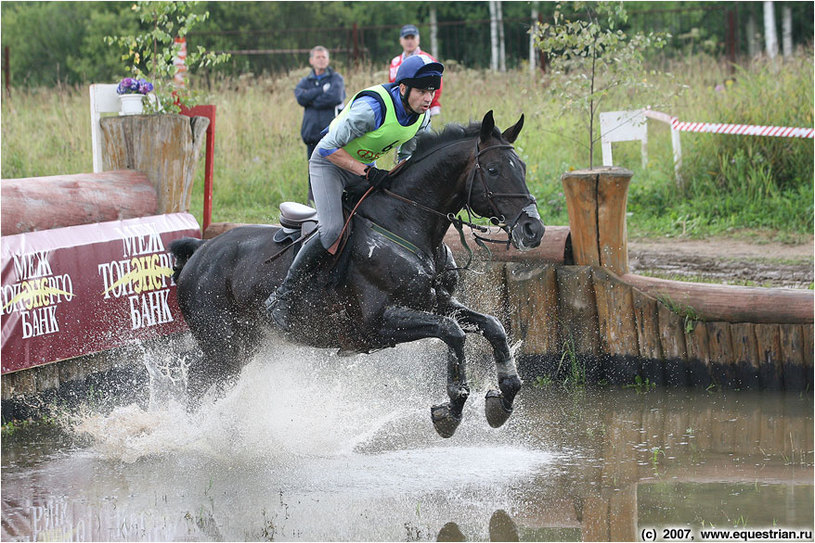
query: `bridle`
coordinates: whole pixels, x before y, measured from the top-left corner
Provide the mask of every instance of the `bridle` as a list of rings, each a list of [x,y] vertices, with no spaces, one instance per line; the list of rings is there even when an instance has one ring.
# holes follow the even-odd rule
[[[478,215],[472,208],[471,204],[473,187],[475,183],[476,172],[480,173],[479,178],[483,187],[485,196],[493,214],[489,219],[494,225],[498,226],[507,233],[508,238],[505,242],[488,238],[483,238],[474,233],[474,237],[483,241],[494,243],[506,243],[509,248],[512,231],[528,206],[522,207],[511,223],[507,224],[505,216],[499,212],[495,203],[495,198],[522,198],[528,201],[530,205],[536,205],[536,199],[529,193],[496,193],[492,191],[487,183],[479,158],[485,152],[496,149],[515,149],[511,144],[498,144],[480,149],[476,138],[476,146],[473,166],[468,174],[465,189],[467,193],[467,199],[464,207],[469,217],[484,218]]]

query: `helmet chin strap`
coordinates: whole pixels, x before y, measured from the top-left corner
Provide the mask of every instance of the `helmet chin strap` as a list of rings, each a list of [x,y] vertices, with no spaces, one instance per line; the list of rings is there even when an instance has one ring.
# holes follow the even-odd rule
[[[408,99],[409,96],[413,87],[406,85],[406,90],[404,94],[400,93],[400,97],[404,108],[414,114],[418,115],[419,113],[415,112],[410,106]]]

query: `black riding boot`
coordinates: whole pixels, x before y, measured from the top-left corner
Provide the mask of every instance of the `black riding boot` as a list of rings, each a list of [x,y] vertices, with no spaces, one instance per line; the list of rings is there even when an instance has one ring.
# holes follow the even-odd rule
[[[291,330],[290,312],[294,303],[294,293],[299,283],[318,268],[329,254],[322,246],[319,232],[305,242],[291,264],[284,282],[269,297],[265,302],[266,312],[271,322],[286,333]]]

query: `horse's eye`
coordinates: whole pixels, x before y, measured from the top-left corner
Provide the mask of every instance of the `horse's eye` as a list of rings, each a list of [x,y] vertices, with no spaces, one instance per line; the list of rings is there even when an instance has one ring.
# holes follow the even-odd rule
[[[488,173],[493,176],[496,176],[498,172],[497,168],[491,166],[487,168]]]

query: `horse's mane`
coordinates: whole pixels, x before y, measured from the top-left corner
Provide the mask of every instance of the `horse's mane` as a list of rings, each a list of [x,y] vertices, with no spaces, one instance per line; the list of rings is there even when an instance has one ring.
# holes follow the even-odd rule
[[[478,136],[480,133],[482,122],[472,122],[466,126],[456,123],[449,123],[440,131],[428,132],[420,135],[417,139],[417,146],[412,156],[418,158],[435,148],[449,143]],[[500,132],[497,128],[493,128],[493,132],[496,137],[500,137]]]

